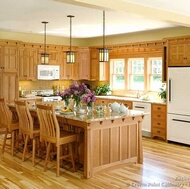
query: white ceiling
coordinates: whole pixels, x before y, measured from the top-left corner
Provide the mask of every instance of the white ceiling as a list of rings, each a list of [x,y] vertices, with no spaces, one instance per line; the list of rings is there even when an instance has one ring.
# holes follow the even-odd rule
[[[190,0],[115,0],[0,0],[0,30],[5,31],[9,31],[39,34],[39,33],[43,33],[44,25],[40,22],[44,21],[48,21],[47,30],[47,35],[61,36],[68,37],[70,34],[70,22],[66,15],[72,15],[76,16],[72,20],[72,38],[84,38],[102,36],[103,30],[103,9],[106,13],[105,24],[106,29],[105,34],[110,35],[133,32],[180,26],[190,27]]]

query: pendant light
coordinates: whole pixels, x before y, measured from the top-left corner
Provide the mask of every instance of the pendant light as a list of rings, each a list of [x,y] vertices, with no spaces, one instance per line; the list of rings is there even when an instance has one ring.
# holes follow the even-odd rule
[[[105,11],[103,11],[103,48],[100,48],[99,51],[99,62],[108,62],[109,60],[109,49],[105,48]]]
[[[44,53],[41,53],[41,63],[44,64],[49,64],[49,55],[50,54],[46,53],[46,25],[49,23],[45,21],[43,21],[42,24],[44,24]]]
[[[70,18],[70,47],[69,51],[66,52],[66,61],[68,64],[72,64],[75,63],[75,52],[71,50],[72,36],[72,18],[75,16],[71,15],[66,16]]]

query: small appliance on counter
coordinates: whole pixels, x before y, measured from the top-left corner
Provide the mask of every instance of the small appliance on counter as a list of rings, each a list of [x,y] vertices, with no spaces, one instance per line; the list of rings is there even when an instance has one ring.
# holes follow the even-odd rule
[[[29,93],[30,95],[30,90],[20,90],[19,93],[19,97],[26,97]]]
[[[63,99],[58,95],[54,95],[53,89],[47,89],[45,90],[31,90],[31,94],[35,94],[37,96],[42,97],[42,101],[59,101]]]

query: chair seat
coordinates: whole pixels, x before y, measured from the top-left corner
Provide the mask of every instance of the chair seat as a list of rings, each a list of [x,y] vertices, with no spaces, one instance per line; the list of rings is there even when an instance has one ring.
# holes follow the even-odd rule
[[[77,141],[79,135],[75,133],[70,132],[62,130],[61,129],[60,134],[59,143],[62,144],[64,144],[72,142]]]

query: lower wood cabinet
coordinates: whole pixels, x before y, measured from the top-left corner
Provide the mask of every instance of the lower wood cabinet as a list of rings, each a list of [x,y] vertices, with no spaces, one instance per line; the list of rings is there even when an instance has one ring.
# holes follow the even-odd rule
[[[0,73],[0,97],[5,99],[7,101],[14,101],[17,97],[18,99],[18,74],[15,72],[3,72],[5,73]]]
[[[151,131],[151,136],[152,138],[156,138],[161,139],[166,141],[167,140],[167,136],[166,117],[167,113],[166,115],[166,105],[162,104],[156,104],[156,103],[154,104],[153,102],[152,106],[151,115],[152,113],[151,128],[152,126]]]

